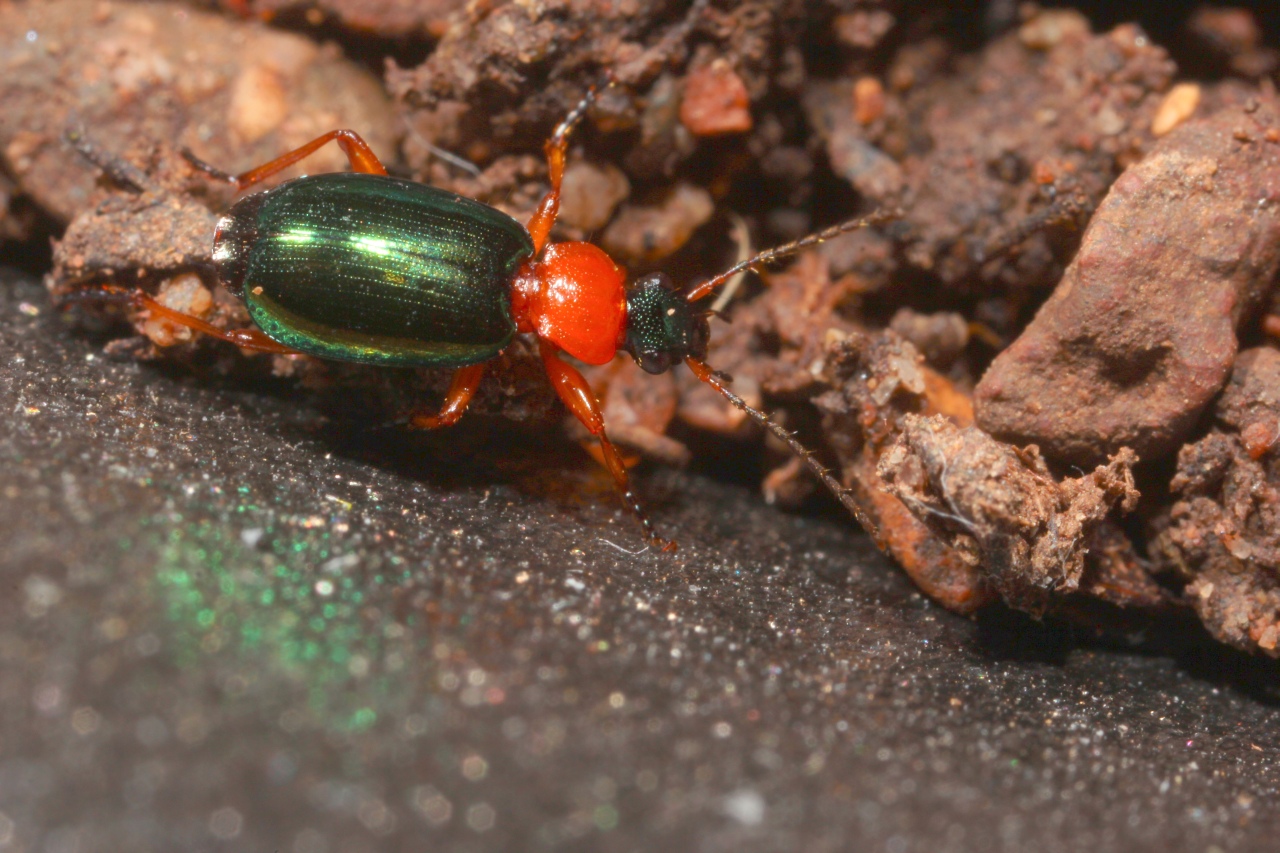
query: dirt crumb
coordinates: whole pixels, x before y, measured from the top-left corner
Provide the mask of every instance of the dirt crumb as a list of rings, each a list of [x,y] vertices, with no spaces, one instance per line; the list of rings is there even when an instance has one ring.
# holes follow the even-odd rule
[[[901,308],[891,318],[889,327],[920,350],[930,365],[939,368],[946,368],[961,355],[970,340],[970,326],[964,316],[954,312],[920,313],[908,308]]]
[[[1102,199],[1114,178],[1152,144],[1151,122],[1176,70],[1168,54],[1129,24],[1103,34],[1091,34],[1087,21],[1075,10],[1044,10],[1013,32],[990,41],[978,55],[957,57],[935,42],[920,42],[900,50],[888,74],[884,107],[879,118],[863,123],[870,113],[856,109],[856,80],[811,81],[804,94],[805,113],[825,147],[834,171],[873,203],[901,206],[907,214],[894,233],[909,266],[948,285],[1004,286],[1021,289],[1052,284],[1078,243],[1074,229],[1083,216],[1053,217],[1044,214],[1063,198],[1077,196],[1084,212]],[[1040,216],[1040,227],[1022,231],[1025,222]],[[1001,241],[1011,231],[1021,234],[1017,241]],[[940,73],[953,64],[956,73]]]
[[[604,227],[612,217],[618,205],[630,195],[630,185],[624,173],[616,167],[607,163],[600,165],[579,161],[568,165],[563,178],[561,207],[559,223],[587,232],[593,232]]]
[[[206,318],[214,306],[212,295],[197,274],[184,273],[160,283],[155,299],[161,305],[179,312],[202,319]],[[152,317],[143,322],[142,333],[157,346],[163,347],[190,341],[194,334],[190,328],[178,325],[160,317]]]
[[[1195,112],[1201,97],[1201,87],[1194,83],[1182,83],[1173,87],[1162,101],[1152,122],[1151,131],[1157,137],[1164,136],[1190,118]]]
[[[708,192],[695,184],[679,183],[654,204],[642,205],[625,205],[601,236],[600,242],[607,251],[625,263],[657,262],[675,252],[688,241],[696,229],[706,222],[714,213],[714,203]]]

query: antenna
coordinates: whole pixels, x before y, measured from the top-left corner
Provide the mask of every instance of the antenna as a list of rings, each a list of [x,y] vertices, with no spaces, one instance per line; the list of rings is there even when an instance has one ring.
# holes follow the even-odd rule
[[[806,248],[816,245],[841,234],[899,218],[904,214],[900,209],[890,209],[875,212],[865,217],[846,221],[792,242],[766,250],[749,259],[736,264],[724,272],[697,286],[686,295],[686,301],[693,302],[710,294],[714,289],[740,272],[747,270],[757,270],[758,266],[792,255]]]
[[[701,361],[689,357],[684,360],[695,376],[721,394],[733,405],[786,444],[807,466],[855,518],[880,546],[882,538],[879,528],[856,500],[850,490],[845,488],[814,456],[812,451],[799,442],[794,435],[764,413],[747,404],[742,398],[727,388],[724,381],[728,378],[723,374],[718,373]]]

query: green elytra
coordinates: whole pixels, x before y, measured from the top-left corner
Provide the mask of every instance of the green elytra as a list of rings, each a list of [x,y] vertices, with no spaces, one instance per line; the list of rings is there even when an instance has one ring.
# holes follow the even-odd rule
[[[385,366],[418,367],[459,367],[491,360],[509,344],[517,331],[511,310],[510,287],[520,263],[535,253],[526,227],[495,208],[428,185],[374,174],[330,173],[294,180],[238,201],[221,220],[215,238],[213,256],[221,282],[244,302],[253,322],[270,338],[294,350],[322,358]]]

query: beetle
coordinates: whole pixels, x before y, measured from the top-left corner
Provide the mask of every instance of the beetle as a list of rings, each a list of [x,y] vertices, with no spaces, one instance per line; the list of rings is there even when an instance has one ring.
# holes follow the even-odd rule
[[[696,305],[734,275],[892,215],[874,213],[758,254],[684,293],[661,271],[627,284],[624,270],[598,246],[585,242],[550,242],[549,235],[558,214],[569,136],[593,104],[599,87],[591,87],[545,143],[550,188],[525,226],[493,207],[435,187],[391,176],[363,139],[352,130],[333,130],[261,166],[232,176],[184,152],[195,167],[243,192],[334,141],[346,155],[352,171],[304,176],[240,198],[219,220],[213,238],[212,262],[221,286],[243,302],[256,328],[226,330],[161,304],[141,290],[102,285],[96,291],[101,298],[118,298],[174,323],[251,350],[387,366],[455,369],[440,410],[411,414],[412,427],[431,429],[453,425],[463,415],[483,378],[487,362],[499,355],[518,334],[534,334],[545,371],[559,399],[599,442],[606,467],[649,544],[668,552],[677,544],[658,535],[633,492],[621,454],[608,438],[600,403],[582,374],[562,356],[599,366],[626,350],[646,373],[661,374],[683,362],[699,378],[790,446],[865,525],[864,515],[839,484],[790,433],[725,387],[729,378],[706,365],[711,312]]]

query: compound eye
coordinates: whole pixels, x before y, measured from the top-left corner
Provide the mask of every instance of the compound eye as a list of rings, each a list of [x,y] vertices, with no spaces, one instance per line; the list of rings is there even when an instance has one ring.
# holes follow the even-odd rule
[[[635,355],[635,361],[644,371],[653,374],[661,374],[667,372],[672,366],[672,358],[670,354],[665,352],[642,352]]]

